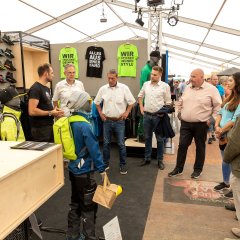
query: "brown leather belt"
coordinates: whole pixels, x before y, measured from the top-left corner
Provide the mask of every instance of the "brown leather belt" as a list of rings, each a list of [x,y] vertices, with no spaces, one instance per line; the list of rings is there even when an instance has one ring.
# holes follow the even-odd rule
[[[119,121],[123,120],[122,117],[117,118],[111,117],[106,117],[106,120],[113,121]]]

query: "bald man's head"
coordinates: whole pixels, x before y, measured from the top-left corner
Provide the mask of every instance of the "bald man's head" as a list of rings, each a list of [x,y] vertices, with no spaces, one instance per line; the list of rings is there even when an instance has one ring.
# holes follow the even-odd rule
[[[202,69],[198,68],[199,69],[195,69],[191,72],[191,76],[190,79],[193,87],[199,87],[203,84],[204,80],[204,71]]]

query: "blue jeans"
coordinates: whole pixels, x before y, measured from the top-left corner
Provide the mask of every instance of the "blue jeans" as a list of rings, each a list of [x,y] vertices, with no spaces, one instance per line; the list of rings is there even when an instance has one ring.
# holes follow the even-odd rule
[[[158,116],[153,116],[148,114],[144,114],[143,123],[144,128],[145,146],[145,161],[149,161],[151,160],[152,148],[152,142],[153,132],[155,132],[156,140],[157,140],[157,160],[163,160],[164,143],[164,139],[158,134],[157,135],[155,131],[157,126],[158,125],[160,120]]]
[[[126,156],[125,137],[125,121],[123,120],[119,121],[115,121],[107,120],[103,122],[103,135],[104,139],[103,146],[103,158],[106,165],[110,164],[109,163],[110,157],[110,147],[112,134],[114,133],[117,139],[117,143],[119,147],[120,167],[124,165],[126,165]]]
[[[226,163],[223,161],[224,151],[220,150],[222,158],[222,171],[223,179],[224,183],[229,184],[231,171],[231,165],[227,163]]]

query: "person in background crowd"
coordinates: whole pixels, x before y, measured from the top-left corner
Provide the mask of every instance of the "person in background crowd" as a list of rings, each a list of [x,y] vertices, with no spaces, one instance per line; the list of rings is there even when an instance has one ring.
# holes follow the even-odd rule
[[[217,75],[213,75],[212,74],[210,83],[217,88],[218,91],[220,95],[222,100],[224,99],[225,93],[224,88],[220,85],[219,84],[218,76]],[[216,141],[216,138],[214,133],[215,131],[214,124],[215,126],[215,120],[212,116],[210,120],[210,125],[208,131],[209,136],[208,143],[208,144],[212,144],[213,141]]]
[[[232,130],[232,134],[231,135],[224,151],[223,161],[227,164],[231,165],[232,174],[230,180],[230,184],[233,190],[233,194],[234,202],[236,210],[236,215],[239,222],[240,220],[240,143],[239,139],[240,131],[240,118],[238,117]],[[232,228],[232,233],[239,238],[240,238],[240,228]],[[223,240],[233,240],[233,238],[226,238]],[[240,74],[239,71],[238,74]]]
[[[219,139],[222,137],[226,137],[227,132],[232,128],[236,120],[236,119],[240,114],[240,72],[233,74],[229,79],[229,88],[232,92],[230,96],[224,100],[221,107],[222,107],[220,111],[217,116],[215,125],[216,133],[217,138]],[[229,180],[230,182],[230,177],[231,169],[230,164],[228,164],[223,161],[222,164],[222,168],[223,182],[222,182],[213,188],[217,191],[223,190],[224,188],[228,188],[230,187]],[[224,152],[224,145],[223,145],[220,150],[222,158],[223,158]],[[230,198],[232,194],[230,192]],[[225,196],[228,197],[227,193]]]
[[[59,104],[61,108],[64,112],[64,115],[67,116],[71,115],[70,114],[70,109],[66,106],[67,102],[73,91],[82,90],[84,91],[84,87],[82,82],[78,80],[75,79],[75,76],[76,72],[74,64],[68,63],[70,64],[66,64],[64,68],[64,73],[66,77],[66,79],[58,82],[55,87],[53,98],[54,107],[58,107]]]
[[[99,146],[98,141],[93,132],[90,123],[85,121],[79,121],[71,123],[74,141],[76,148],[77,159],[70,162],[68,166],[71,185],[71,198],[70,209],[68,215],[68,226],[66,240],[99,240],[95,233],[95,224],[98,205],[94,202],[92,200],[94,194],[97,186],[94,176],[94,171],[99,171],[103,179],[105,174],[105,167]],[[90,95],[84,91],[78,90],[72,93],[68,100],[67,106],[74,111],[74,114],[87,118],[87,113],[91,111],[92,101]],[[80,227],[82,221],[82,234]]]
[[[188,147],[192,142],[193,137],[196,145],[196,154],[195,159],[194,170],[190,177],[197,179],[201,175],[203,168],[205,159],[205,155],[207,132],[208,128],[210,124],[210,120],[211,116],[216,117],[217,113],[220,109],[221,102],[221,98],[218,91],[215,87],[208,83],[204,82],[204,73],[202,69],[194,69],[191,74],[191,82],[186,88],[179,102],[179,108],[178,117],[181,121],[179,144],[176,165],[173,171],[169,172],[168,176],[171,177],[177,176],[182,174],[186,159]]]
[[[229,77],[225,76],[224,79],[222,76],[221,83],[221,84],[224,89],[225,94],[225,98],[226,98],[231,94],[231,90],[229,88],[229,79],[228,81]]]
[[[157,142],[157,154],[158,166],[162,171],[165,167],[163,161],[164,139],[160,135],[160,134],[156,132],[156,128],[159,123],[160,119],[157,115],[157,111],[158,111],[165,105],[171,105],[171,96],[170,89],[169,85],[161,81],[161,78],[163,70],[160,66],[153,66],[151,74],[151,81],[145,82],[143,86],[138,95],[138,101],[140,108],[141,113],[143,116],[143,120],[145,143],[145,152],[144,159],[140,166],[145,166],[151,164],[152,142],[152,138],[154,131],[156,136]],[[143,97],[145,101],[143,106]]]
[[[179,81],[180,80],[175,80],[174,83],[174,91],[175,99],[177,102],[180,96]]]
[[[46,63],[38,67],[38,72],[39,78],[31,87],[28,94],[29,96],[29,103],[28,108],[30,119],[31,129],[31,133],[34,141],[45,142],[53,142],[53,123],[54,117],[62,117],[65,113],[60,109],[56,107],[54,109],[51,98],[50,88],[46,86],[48,83],[52,82],[53,76],[53,70],[50,64]]]
[[[179,92],[180,96],[182,96],[185,89],[187,85],[185,81],[185,79],[183,79],[179,86]]]
[[[117,143],[119,147],[120,163],[120,174],[127,174],[126,157],[125,134],[125,121],[129,114],[135,102],[135,100],[130,90],[127,85],[118,82],[118,76],[117,71],[113,69],[108,72],[107,76],[108,80],[108,84],[105,85],[100,88],[94,100],[94,104],[95,103],[100,116],[103,122],[103,135],[104,139],[103,146],[103,158],[107,168],[109,168],[110,154],[110,147],[112,134],[114,133],[117,139]],[[103,105],[101,109],[101,102]]]
[[[224,93],[225,95],[224,88],[219,84],[219,80],[217,75],[212,75],[211,78],[211,84],[217,88],[222,99],[223,101],[224,97]]]

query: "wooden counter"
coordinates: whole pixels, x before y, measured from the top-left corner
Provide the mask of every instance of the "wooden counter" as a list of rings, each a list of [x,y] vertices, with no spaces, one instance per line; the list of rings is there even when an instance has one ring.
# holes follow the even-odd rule
[[[64,185],[63,161],[61,145],[55,145],[43,151],[23,150],[10,149],[10,147],[19,143],[20,142],[10,142],[0,141],[0,195],[1,193],[0,202],[0,239],[3,239],[36,210]]]

